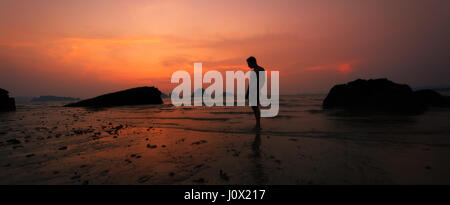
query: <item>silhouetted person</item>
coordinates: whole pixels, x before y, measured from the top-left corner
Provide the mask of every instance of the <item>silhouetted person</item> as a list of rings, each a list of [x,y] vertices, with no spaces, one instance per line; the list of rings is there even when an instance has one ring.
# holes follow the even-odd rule
[[[251,106],[252,109],[255,115],[256,121],[255,130],[259,130],[261,129],[260,120],[260,98],[259,100],[260,94],[260,89],[262,86],[264,82],[260,82],[259,81],[259,71],[264,71],[264,68],[263,68],[258,65],[255,57],[252,56],[247,59],[248,66],[255,71],[256,75],[257,87],[257,106]],[[250,83],[249,86],[247,90],[246,96],[247,100],[249,96],[249,91]]]

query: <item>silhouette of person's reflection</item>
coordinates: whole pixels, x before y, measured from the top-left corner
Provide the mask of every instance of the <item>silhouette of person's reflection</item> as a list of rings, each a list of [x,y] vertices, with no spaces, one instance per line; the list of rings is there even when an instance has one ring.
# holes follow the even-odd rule
[[[256,134],[254,140],[252,144],[252,148],[254,156],[258,158],[259,158],[261,154],[260,153],[260,147],[261,143],[260,132],[258,131],[256,131]]]
[[[252,157],[254,166],[254,171],[253,169],[252,174],[254,178],[256,184],[264,184],[267,182],[267,178],[264,173],[264,169],[261,160],[261,142],[260,131],[256,131],[255,137],[253,142],[252,145],[252,149],[253,153]]]

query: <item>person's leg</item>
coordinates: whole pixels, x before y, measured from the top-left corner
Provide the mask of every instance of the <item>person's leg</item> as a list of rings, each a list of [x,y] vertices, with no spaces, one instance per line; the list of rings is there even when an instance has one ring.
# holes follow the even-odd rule
[[[258,89],[257,95],[257,105],[254,110],[256,120],[256,124],[255,128],[256,130],[260,130],[261,129],[260,120],[260,94]],[[258,87],[259,89],[259,79],[258,81]],[[259,75],[258,76],[259,78]]]
[[[257,108],[256,106],[256,111],[255,115],[256,119],[256,125],[257,129],[261,129],[260,122],[261,117],[260,116],[260,110],[259,105]]]
[[[261,129],[260,122],[260,110],[259,106],[252,106],[253,111],[255,115],[256,123],[255,129]]]

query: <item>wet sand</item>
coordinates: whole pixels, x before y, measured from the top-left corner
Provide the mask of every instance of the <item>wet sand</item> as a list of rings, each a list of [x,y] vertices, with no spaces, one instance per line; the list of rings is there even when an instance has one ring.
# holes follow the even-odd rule
[[[33,104],[19,105],[17,113],[0,114],[0,184],[450,184],[450,138],[450,126],[442,120],[450,119],[448,110],[434,110],[423,116],[409,117],[338,117],[324,113],[317,107],[319,98],[309,98],[310,105],[285,106],[277,119],[262,119],[264,129],[260,132],[252,132],[253,118],[249,108],[176,108],[169,105],[125,107],[102,110],[92,110],[77,108],[63,108],[56,104]],[[436,122],[430,123],[430,118]]]

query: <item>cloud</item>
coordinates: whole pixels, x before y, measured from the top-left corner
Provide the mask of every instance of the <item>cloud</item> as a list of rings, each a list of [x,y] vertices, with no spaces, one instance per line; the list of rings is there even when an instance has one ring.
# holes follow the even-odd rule
[[[353,72],[358,62],[361,62],[361,60],[352,60],[352,61],[337,63],[325,65],[321,65],[303,68],[305,69],[302,70],[307,71],[336,71],[341,74],[348,74],[351,72]]]
[[[369,1],[343,0],[338,2],[332,0],[302,1],[230,1],[225,4],[214,1],[151,1],[114,2],[106,1],[46,1],[37,3],[19,0],[0,4],[0,56],[1,64],[0,87],[7,87],[20,93],[37,95],[51,91],[61,93],[66,91],[79,95],[84,92],[90,95],[114,88],[152,84],[156,84],[163,89],[169,89],[171,85],[167,80],[175,70],[193,70],[193,62],[203,62],[204,70],[248,70],[245,60],[248,56],[255,56],[265,69],[280,71],[280,88],[282,93],[291,93],[325,91],[336,83],[341,83],[358,78],[374,78],[385,77],[414,86],[435,85],[448,85],[450,60],[447,55],[450,51],[450,29],[448,25],[450,1],[400,0],[396,1],[378,0]]]

